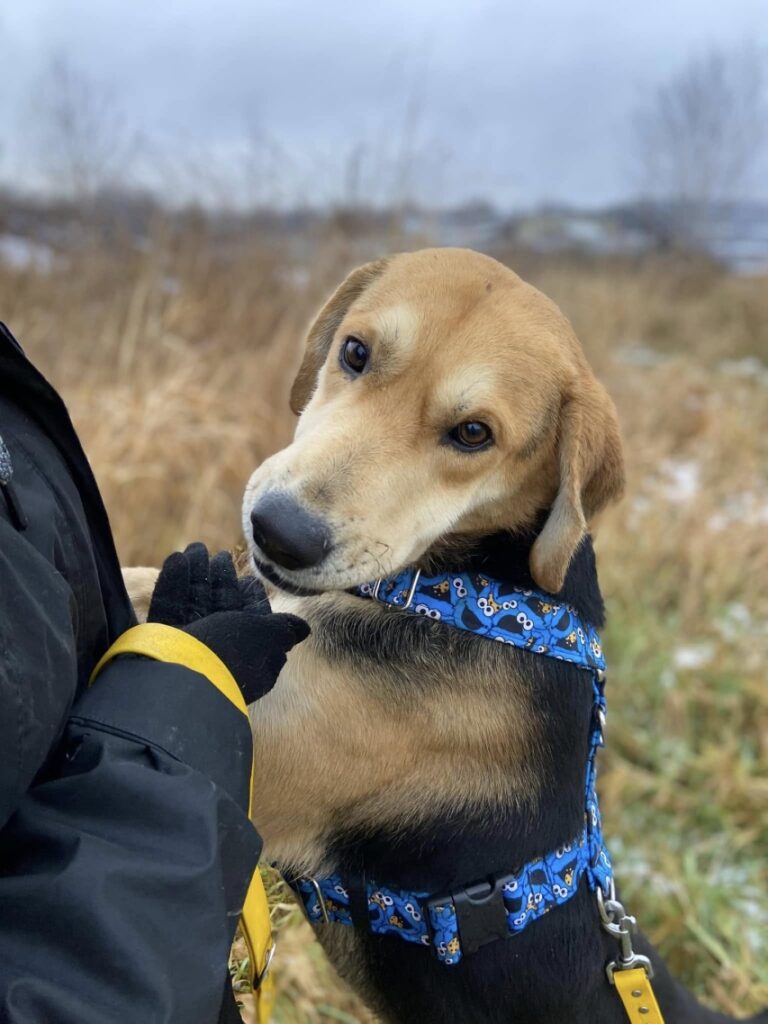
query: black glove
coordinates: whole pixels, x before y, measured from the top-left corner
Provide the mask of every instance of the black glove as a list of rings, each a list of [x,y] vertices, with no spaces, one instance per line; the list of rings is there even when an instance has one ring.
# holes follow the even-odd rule
[[[176,552],[166,560],[156,583],[147,620],[175,626],[194,636],[206,645],[223,661],[237,682],[247,703],[252,703],[272,688],[286,660],[287,651],[309,635],[309,627],[302,619],[290,614],[272,613],[262,583],[254,576],[238,578],[231,556],[223,551],[210,560],[206,546],[197,542],[188,546],[184,553]]]

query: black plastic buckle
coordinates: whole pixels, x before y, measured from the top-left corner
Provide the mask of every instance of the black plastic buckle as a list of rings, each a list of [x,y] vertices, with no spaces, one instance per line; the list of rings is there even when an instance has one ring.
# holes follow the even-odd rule
[[[461,950],[463,954],[468,954],[491,942],[510,936],[506,909],[503,898],[503,887],[511,876],[492,876],[486,881],[477,883],[453,891],[443,897],[435,897],[426,901],[425,916],[431,935],[432,927],[429,909],[452,902],[456,912]]]

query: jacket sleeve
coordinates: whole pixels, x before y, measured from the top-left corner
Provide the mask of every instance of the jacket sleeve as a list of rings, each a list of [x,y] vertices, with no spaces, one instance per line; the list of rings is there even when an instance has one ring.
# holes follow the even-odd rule
[[[97,1024],[216,1024],[226,986],[228,952],[262,844],[248,817],[252,750],[247,715],[206,676],[188,666],[126,653],[107,663],[92,688],[75,704],[53,756],[0,831],[0,1021],[15,1024]],[[36,658],[68,672],[63,626],[57,633],[56,659],[51,659],[45,624],[28,621],[29,610],[21,599],[2,602],[4,618],[0,632],[0,698],[24,685],[24,672],[37,671]],[[31,648],[20,639],[31,634],[39,638]]]

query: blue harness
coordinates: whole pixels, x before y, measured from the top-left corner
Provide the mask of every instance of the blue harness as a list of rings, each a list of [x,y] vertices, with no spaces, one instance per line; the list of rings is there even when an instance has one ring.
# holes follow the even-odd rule
[[[412,614],[421,615],[496,641],[573,664],[593,675],[593,712],[585,781],[585,815],[583,829],[565,845],[530,862],[513,872],[445,894],[406,892],[368,880],[366,890],[370,927],[376,935],[397,935],[406,941],[430,947],[444,964],[454,964],[487,942],[518,933],[555,906],[564,904],[574,896],[584,876],[592,892],[598,889],[606,896],[612,891],[612,865],[603,840],[596,790],[596,751],[603,744],[605,664],[598,635],[592,626],[581,621],[575,609],[540,591],[519,589],[476,572],[426,578],[413,569],[359,588],[356,594]],[[337,874],[322,879],[303,877],[290,883],[302,899],[307,916],[312,924],[329,923],[353,924],[350,895],[342,877]]]

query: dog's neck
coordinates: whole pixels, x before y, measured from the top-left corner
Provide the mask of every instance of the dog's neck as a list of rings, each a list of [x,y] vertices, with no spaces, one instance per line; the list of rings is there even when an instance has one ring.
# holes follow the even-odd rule
[[[443,540],[428,551],[419,562],[419,566],[428,576],[442,572],[480,571],[494,578],[510,582],[522,588],[539,589],[530,573],[529,562],[532,547],[546,519],[546,513],[542,513],[536,523],[528,530],[519,533],[501,532],[479,538],[457,536]],[[572,604],[586,621],[599,628],[604,625],[605,609],[598,582],[592,539],[587,537],[577,550],[568,569],[564,585],[557,597],[561,602]]]

